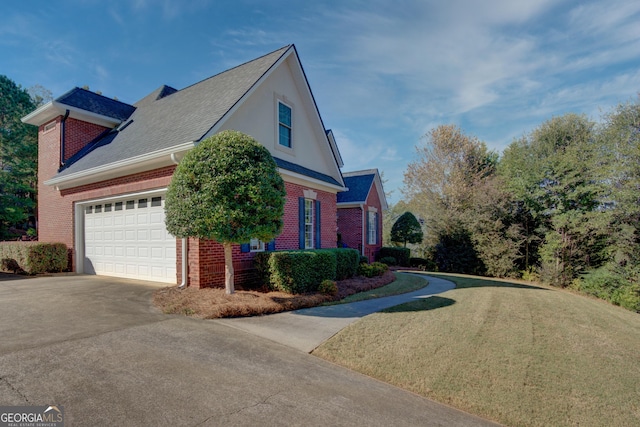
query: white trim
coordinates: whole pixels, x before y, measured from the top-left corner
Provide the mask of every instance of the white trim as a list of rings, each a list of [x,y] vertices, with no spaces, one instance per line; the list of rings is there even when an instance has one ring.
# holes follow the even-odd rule
[[[371,212],[377,213],[378,211],[376,207],[372,206],[368,206],[368,211]]]
[[[150,196],[159,194],[161,195],[166,193],[168,187],[158,188],[158,189],[142,191],[130,193],[122,193],[115,195],[93,199],[78,201],[75,202],[76,205],[80,205],[84,207],[84,205],[94,204],[100,202],[105,202],[133,197],[146,196]]]
[[[276,125],[275,130],[275,148],[282,150],[282,151],[287,152],[295,156],[294,133],[294,104],[288,100],[284,95],[274,94],[275,98],[275,121]],[[279,107],[280,103],[289,109],[291,118],[291,123],[288,127],[290,130],[290,146],[287,146],[280,144],[280,124],[281,124],[279,111],[280,111]],[[286,127],[288,125],[282,124]]]
[[[44,182],[45,185],[54,186],[62,189],[97,182],[111,178],[124,176],[128,174],[143,172],[175,164],[171,157],[175,158],[176,153],[186,152],[194,147],[194,142],[190,142],[167,148],[150,153],[103,165],[93,168],[50,179]]]
[[[21,118],[22,122],[38,126],[48,122],[56,117],[65,114],[66,110],[70,110],[70,117],[80,120],[100,125],[105,127],[112,128],[123,122],[121,120],[95,113],[59,102],[54,100],[47,103],[37,109],[31,113]]]
[[[157,189],[128,193],[123,193],[106,197],[83,200],[74,202],[74,247],[76,268],[75,269],[77,274],[84,274],[85,250],[85,207],[92,204],[117,200],[123,200],[134,197],[160,195],[165,196],[167,191],[167,187]],[[185,239],[183,239],[183,249],[185,246]],[[183,260],[186,258],[183,252]],[[176,269],[177,267],[177,258],[176,260]]]
[[[316,186],[320,186],[330,190],[339,191],[345,191],[346,187],[336,185],[301,174],[284,169],[278,168],[279,173],[282,175],[284,180],[287,181],[286,177],[294,178],[288,182],[297,183],[302,182],[302,185],[307,185],[310,183],[316,184]]]
[[[249,98],[257,89],[271,74],[277,68],[290,56],[293,51],[293,44],[282,55],[252,86],[214,125],[200,140],[201,141],[219,132],[221,128],[227,120],[230,117],[238,110],[245,100]]]
[[[316,200],[317,198],[317,192],[314,191],[310,189],[305,189],[303,190],[304,198],[307,199]]]

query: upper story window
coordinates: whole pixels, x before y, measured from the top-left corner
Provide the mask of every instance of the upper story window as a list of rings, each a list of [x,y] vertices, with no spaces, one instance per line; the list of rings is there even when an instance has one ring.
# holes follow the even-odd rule
[[[282,147],[292,148],[292,109],[288,106],[281,102],[278,102],[278,142]]]

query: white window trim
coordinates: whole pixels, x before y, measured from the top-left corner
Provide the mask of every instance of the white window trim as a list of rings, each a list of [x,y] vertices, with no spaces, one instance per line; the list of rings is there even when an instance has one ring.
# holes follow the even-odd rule
[[[266,246],[264,242],[258,239],[251,239],[249,244],[250,250],[250,252],[264,252]],[[257,248],[254,248],[254,242],[258,243]]]
[[[274,111],[275,133],[274,147],[278,150],[282,151],[291,155],[295,155],[295,145],[296,147],[295,138],[295,105],[288,99],[285,96],[274,94]],[[287,147],[280,144],[280,134],[279,129],[280,125],[279,116],[279,104],[282,104],[291,109],[291,140],[290,138],[291,147]]]
[[[315,235],[315,204],[313,199],[305,199],[305,225],[304,229],[305,237],[305,249],[313,249],[315,242],[314,243]],[[308,215],[307,214],[308,209],[310,209],[310,214],[309,216],[311,220],[310,222],[307,222]],[[308,227],[310,227],[311,232],[308,235]],[[311,237],[308,239],[307,237]]]
[[[376,212],[373,210],[369,210],[367,217],[368,224],[368,228],[367,245],[373,245],[377,244],[378,225],[376,219]]]

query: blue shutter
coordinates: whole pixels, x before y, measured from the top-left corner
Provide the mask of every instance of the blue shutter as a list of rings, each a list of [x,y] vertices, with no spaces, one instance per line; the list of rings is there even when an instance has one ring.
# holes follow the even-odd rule
[[[369,217],[370,213],[371,212],[367,211],[365,217],[366,229],[365,234],[365,238],[364,240],[365,244],[369,244],[369,233],[370,229],[369,224]]]
[[[245,244],[241,244],[240,247],[241,253],[246,253],[250,252],[250,244],[248,243],[243,243]]]
[[[316,243],[315,247],[319,249],[321,248],[321,205],[320,201],[315,201],[315,206],[316,216],[315,221],[316,221],[315,225],[316,227],[315,232],[316,236],[315,237]]]
[[[299,199],[299,248],[304,250],[305,246],[305,238],[304,234],[305,230],[305,200],[302,196]]]
[[[276,243],[274,238],[273,240],[272,240],[266,244],[266,250],[269,251],[274,251],[276,248]]]

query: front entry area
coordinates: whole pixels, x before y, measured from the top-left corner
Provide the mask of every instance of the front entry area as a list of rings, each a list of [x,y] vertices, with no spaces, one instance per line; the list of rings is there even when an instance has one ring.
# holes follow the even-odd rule
[[[84,227],[84,273],[170,283],[176,283],[176,239],[166,231],[164,207],[165,200],[164,195],[141,195],[91,202],[83,205]]]

